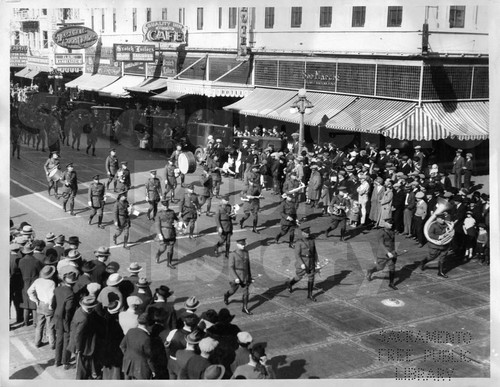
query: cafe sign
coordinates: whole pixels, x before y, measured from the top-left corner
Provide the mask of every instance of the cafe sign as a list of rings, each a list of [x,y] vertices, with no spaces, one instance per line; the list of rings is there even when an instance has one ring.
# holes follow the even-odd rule
[[[159,21],[152,21],[147,23],[143,25],[142,30],[143,30],[144,40],[148,41],[157,42],[162,42],[182,44],[186,44],[187,30],[185,26],[179,23],[168,21],[161,20]]]
[[[10,66],[15,67],[22,67],[26,66],[27,62],[27,54],[28,48],[27,46],[19,45],[12,45],[10,49]]]
[[[98,34],[90,28],[82,26],[69,26],[60,29],[53,34],[53,39],[54,43],[61,47],[68,49],[84,49],[93,46],[97,42],[98,38]]]
[[[127,62],[155,62],[155,44],[114,44],[114,58],[116,61]]]

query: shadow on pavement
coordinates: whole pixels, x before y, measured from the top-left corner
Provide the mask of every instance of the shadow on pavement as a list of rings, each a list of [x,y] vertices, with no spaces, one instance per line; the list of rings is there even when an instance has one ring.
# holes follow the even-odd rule
[[[270,301],[280,293],[286,289],[287,287],[285,283],[284,283],[277,285],[268,289],[264,292],[263,293],[254,295],[249,301],[250,303],[254,301],[255,299],[258,302],[252,305],[251,304],[250,310],[256,309],[257,308],[265,303],[265,302]]]
[[[37,371],[35,370],[34,366],[29,366],[27,367],[17,371],[9,377],[11,378],[9,379],[28,379],[28,380],[37,378],[39,375]],[[52,359],[47,362],[38,364],[44,371],[47,367],[55,365],[54,364],[54,359]]]
[[[297,379],[306,372],[305,366],[307,361],[303,359],[292,360],[288,365],[286,360],[287,356],[285,355],[280,355],[272,358],[268,361],[268,363],[274,371],[277,379]]]
[[[317,295],[322,293],[326,293],[329,290],[338,285],[353,285],[351,284],[344,284],[340,283],[353,271],[349,270],[342,270],[341,272],[333,275],[327,278],[321,282],[316,284],[316,288],[320,289],[320,292],[315,295]]]
[[[421,261],[415,261],[414,263],[408,264],[400,268],[399,272],[397,272],[396,277],[397,279],[395,283],[396,286],[401,283],[410,278],[414,270],[415,271],[419,266]]]

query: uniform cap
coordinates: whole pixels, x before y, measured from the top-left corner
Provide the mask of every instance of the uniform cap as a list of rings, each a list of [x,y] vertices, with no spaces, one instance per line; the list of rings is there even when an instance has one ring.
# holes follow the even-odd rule
[[[93,178],[93,180],[99,180],[100,176],[101,175],[96,174],[98,175],[94,175]]]
[[[246,244],[246,238],[244,238],[236,240],[236,243],[239,244]]]

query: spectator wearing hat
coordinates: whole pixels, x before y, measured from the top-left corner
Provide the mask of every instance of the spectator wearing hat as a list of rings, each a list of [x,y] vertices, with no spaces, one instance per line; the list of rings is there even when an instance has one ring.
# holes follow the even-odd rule
[[[55,288],[54,293],[54,301],[52,307],[54,311],[54,321],[56,332],[55,364],[57,368],[63,364],[65,369],[69,369],[70,367],[69,363],[71,358],[71,353],[68,349],[69,338],[70,334],[70,324],[77,304],[74,293],[72,289],[77,280],[78,275],[74,272],[69,272],[63,276],[61,285]]]
[[[127,297],[126,301],[129,308],[120,312],[119,311],[118,320],[124,334],[126,334],[130,329],[138,326],[137,318],[141,314],[141,310],[144,310],[143,303],[141,299],[137,296],[134,295]],[[120,302],[119,298],[114,298],[108,302],[108,305],[115,301]]]
[[[33,242],[35,238],[35,234],[33,229],[31,225],[30,225],[25,222],[22,222],[20,226],[20,231],[21,235],[27,237],[29,241],[29,242]]]
[[[178,169],[177,170],[172,160],[167,160],[167,163],[165,167],[165,182],[164,199],[167,199],[170,193],[170,200],[175,203],[175,190],[177,186],[177,178],[176,176]]]
[[[308,294],[307,298],[315,302],[316,298],[312,295],[314,284],[314,278],[316,269],[316,265],[318,261],[318,256],[314,239],[311,237],[310,228],[306,227],[301,229],[302,235],[295,245],[295,261],[296,275],[290,280],[286,284],[290,293],[294,292],[292,286],[296,283],[300,281],[303,277],[307,275],[308,281]]]
[[[385,186],[383,184],[383,180],[381,177],[377,177],[374,182],[370,203],[370,211],[369,218],[372,222],[375,227],[380,217],[381,206],[380,204],[384,195],[385,190]]]
[[[248,363],[237,367],[232,375],[231,379],[237,379],[241,378],[246,379],[273,379],[275,378],[271,368],[267,364],[267,357],[264,349],[262,345],[257,345],[251,349],[248,359],[249,359]]]
[[[158,209],[158,204],[162,197],[162,190],[160,181],[157,177],[157,171],[155,170],[150,171],[150,176],[147,181],[145,185],[145,195],[146,201],[150,204],[147,212],[147,216],[148,220],[153,220],[154,222]]]
[[[280,210],[281,219],[280,220],[280,224],[281,228],[279,233],[275,236],[275,243],[278,244],[279,243],[279,239],[289,233],[289,247],[294,249],[295,245],[294,244],[295,232],[297,225],[297,209],[296,205],[294,201],[295,197],[295,194],[286,194],[286,200],[282,204]]]
[[[465,160],[462,155],[462,151],[461,149],[457,149],[455,158],[453,159],[453,163],[451,173],[454,174],[454,186],[459,189],[462,187],[462,175],[464,171],[465,167]]]
[[[310,166],[311,170],[311,174],[308,181],[307,188],[307,193],[308,201],[312,207],[310,208],[315,208],[317,203],[321,196],[321,192],[323,185],[323,178],[321,174],[318,169],[318,164],[311,164]]]
[[[405,206],[403,216],[404,225],[404,229],[403,234],[408,238],[412,237],[413,227],[412,223],[413,219],[413,215],[415,211],[416,207],[416,190],[411,187],[410,185],[406,185],[404,190],[405,194]]]
[[[45,254],[47,250],[54,247],[55,245],[56,236],[54,233],[50,232],[47,235],[46,233],[45,242],[45,247],[43,251],[44,255]]]
[[[58,255],[58,260],[63,256],[65,251],[64,244],[66,243],[65,236],[63,235],[58,235],[55,240],[55,244],[53,248],[57,251]]]
[[[117,239],[123,232],[124,236],[123,249],[130,249],[127,244],[128,242],[130,226],[131,226],[130,217],[130,205],[125,194],[127,191],[120,191],[120,193],[114,207],[114,223],[116,230],[113,236],[113,241],[116,246],[117,242]]]
[[[159,247],[155,259],[156,263],[160,263],[160,255],[167,251],[167,266],[171,269],[177,269],[172,264],[175,243],[176,241],[176,229],[173,222],[178,221],[176,213],[173,210],[169,209],[169,201],[165,199],[161,201],[162,207],[155,220],[155,230],[157,234],[159,242]]]
[[[402,172],[405,175],[409,175],[414,170],[413,165],[411,161],[407,155],[403,155],[401,158],[401,162],[399,168],[398,167],[398,172]]]
[[[474,164],[473,157],[472,153],[467,153],[466,156],[463,169],[464,179],[464,188],[469,189],[471,188],[471,177],[474,172]]]
[[[462,226],[465,237],[465,252],[464,261],[466,262],[472,259],[474,254],[475,245],[476,245],[477,234],[476,221],[473,216],[473,212],[469,210],[466,213],[466,217],[463,222]]]
[[[392,211],[393,227],[395,234],[400,234],[404,232],[404,220],[405,198],[406,194],[402,188],[402,184],[398,181],[393,187],[393,194],[392,205],[393,213]]]
[[[155,365],[152,359],[152,349],[151,340],[148,329],[152,323],[145,312],[138,317],[138,326],[129,330],[125,335],[120,345],[122,351],[124,356],[122,370],[124,374],[125,380],[145,380],[155,378],[156,372]]]
[[[194,186],[191,184],[185,187],[185,193],[179,205],[180,209],[180,214],[183,220],[187,225],[189,232],[189,239],[191,239],[195,236],[193,234],[194,232],[195,224],[198,214],[200,211],[200,207],[198,199],[198,195],[194,194]]]
[[[325,238],[328,238],[330,231],[334,231],[338,227],[340,226],[340,241],[344,241],[345,236],[346,232],[346,220],[347,216],[346,212],[350,205],[350,201],[346,194],[346,187],[342,186],[343,187],[338,187],[338,191],[337,195],[333,197],[328,208],[328,212],[330,215],[330,223],[326,231],[324,232]]]
[[[29,299],[35,303],[37,307],[36,317],[37,316],[35,335],[35,347],[41,347],[43,334],[45,327],[47,327],[46,331],[51,349],[55,349],[55,328],[53,318],[53,314],[54,312],[52,308],[55,287],[55,283],[53,279],[55,272],[55,266],[45,266],[40,272],[39,278],[34,281],[27,291]]]
[[[60,162],[58,154],[54,151],[46,161],[44,165],[44,169],[46,176],[48,184],[48,195],[51,196],[51,189],[54,188],[54,194],[57,199],[58,197],[58,181],[52,179],[50,175],[52,171],[60,169]]]
[[[96,379],[98,375],[95,361],[95,357],[98,345],[97,340],[97,334],[99,321],[97,316],[94,311],[98,304],[97,299],[93,296],[85,296],[79,301],[80,306],[76,311],[71,322],[70,335],[68,346],[68,351],[76,354],[76,380]]]
[[[190,334],[186,336],[186,349],[179,349],[176,354],[176,358],[177,368],[179,371],[178,379],[183,380],[188,379],[187,371],[186,366],[187,362],[195,355],[199,355],[200,351],[198,345],[200,341],[204,338],[204,332],[198,329],[194,329]]]
[[[489,267],[490,262],[489,245],[490,241],[489,238],[489,234],[485,223],[479,223],[477,237],[476,242],[475,255],[481,264],[482,265],[488,265]]]
[[[99,303],[100,303],[105,307],[107,307],[109,303],[115,300],[119,300],[125,307],[124,301],[124,297],[119,288],[119,286],[123,280],[123,278],[119,273],[114,273],[109,275],[108,279],[106,281],[107,286],[102,289],[97,299]]]
[[[91,275],[92,272],[95,268],[95,264],[91,261],[87,261],[83,263],[83,264],[81,269],[82,273],[73,287],[74,292],[77,300],[80,301],[83,297],[88,295],[87,285],[92,282]]]
[[[233,208],[229,203],[229,197],[224,195],[221,199],[221,202],[215,216],[215,220],[218,234],[220,238],[214,248],[214,253],[217,257],[219,247],[225,246],[225,254],[226,260],[229,256],[229,253],[231,241],[231,236],[233,233],[233,226],[232,222],[236,217]]]
[[[98,227],[102,229],[105,227],[102,224],[104,206],[105,204],[105,188],[103,184],[99,180],[99,175],[95,175],[92,182],[89,187],[88,194],[88,204],[92,211],[89,217],[88,225],[90,225],[94,216],[98,213]]]
[[[21,308],[23,308],[24,321],[23,325],[30,325],[29,320],[30,314],[33,314],[33,322],[36,323],[37,318],[36,314],[37,306],[34,302],[30,300],[27,292],[28,289],[39,276],[39,274],[43,267],[43,264],[32,255],[34,250],[32,242],[28,242],[21,250],[22,258],[20,259],[18,264],[23,280],[22,299]]]
[[[117,186],[117,175],[119,168],[119,163],[118,159],[116,155],[116,148],[111,148],[105,162],[105,166],[108,178],[106,185],[106,189],[109,190],[109,187],[112,181],[113,183],[113,191],[116,192]]]
[[[67,266],[71,266],[74,267],[78,272],[82,263],[82,259],[81,255],[78,250],[69,250],[66,257],[63,257],[57,264],[57,271],[60,277],[62,276],[62,269]]]
[[[229,254],[229,271],[233,278],[230,282],[230,289],[224,295],[224,302],[227,306],[229,303],[229,297],[231,296],[241,287],[243,292],[242,299],[243,304],[242,308],[242,312],[249,315],[253,314],[248,309],[249,287],[252,282],[252,278],[250,264],[250,257],[248,252],[246,249],[246,239],[240,239],[236,241],[237,249]]]
[[[427,204],[425,200],[425,195],[422,191],[418,191],[415,196],[416,200],[416,206],[412,221],[414,238],[419,247],[422,247],[425,243],[426,240],[424,234],[423,230],[424,226],[424,222],[427,217],[428,210],[427,208]]]
[[[34,251],[33,252],[33,256],[41,262],[43,263],[44,259],[45,259],[45,255],[43,252],[45,248],[46,245],[44,241],[42,240],[38,240],[38,239],[33,241],[33,247]]]
[[[382,222],[386,219],[392,217],[392,205],[393,195],[392,182],[389,180],[387,180],[384,185],[383,194],[379,202],[379,211],[378,218],[375,224],[376,227],[383,227]]]
[[[16,312],[16,323],[23,323],[23,310],[21,306],[22,302],[22,291],[24,284],[23,277],[21,272],[19,268],[19,262],[22,257],[20,251],[22,247],[21,244],[17,243],[16,240],[19,242],[19,238],[16,237],[15,241],[10,244],[10,279],[9,283],[10,287],[10,302],[14,305]],[[26,244],[28,240],[23,237],[20,237],[25,241],[24,244]]]
[[[92,281],[104,286],[106,281],[108,277],[108,274],[106,270],[106,262],[111,254],[109,248],[104,246],[100,246],[97,250],[94,251],[95,259],[92,261],[95,267],[92,271],[90,277]]]
[[[196,354],[191,357],[187,362],[185,368],[186,371],[184,375],[187,376],[187,379],[194,380],[198,380],[203,379],[204,372],[211,364],[209,359],[211,355],[219,344],[217,341],[209,337],[206,337],[201,340],[198,345],[200,350],[200,355]]]
[[[426,163],[425,154],[422,152],[420,144],[414,147],[415,152],[413,156],[414,164],[414,170],[419,173],[420,173],[425,170],[424,169],[426,165]]]
[[[62,207],[64,212],[67,211],[66,207],[69,200],[70,215],[74,216],[76,215],[74,211],[74,199],[78,192],[78,188],[77,175],[74,169],[73,162],[66,165],[67,170],[63,174],[61,180],[63,184],[63,188],[62,195],[63,200]]]
[[[250,347],[253,341],[251,334],[247,332],[239,332],[237,335],[238,344],[239,344],[238,348],[235,353],[235,358],[230,367],[232,372],[234,372],[238,366],[247,364],[249,359],[250,351],[249,347]]]
[[[151,326],[148,330],[150,333],[152,352],[151,357],[154,369],[156,369],[156,374],[155,379],[164,380],[169,379],[169,375],[167,366],[168,360],[164,343],[167,335],[170,330],[164,326],[165,316],[166,313],[163,309],[151,308],[148,311],[149,318],[152,322]]]
[[[140,298],[143,302],[140,309],[141,313],[145,311],[147,306],[152,302],[153,298],[153,296],[150,287],[150,283],[146,278],[142,277],[141,277],[135,286],[135,291],[131,294]]]
[[[162,285],[159,288],[155,289],[155,292],[153,296],[153,302],[146,309],[154,308],[161,309],[166,313],[164,315],[165,319],[162,324],[170,331],[177,327],[177,313],[172,304],[167,302],[167,299],[175,293],[168,286]]]
[[[97,342],[99,343],[95,357],[97,368],[102,367],[102,380],[118,380],[123,379],[121,371],[123,360],[123,354],[120,349],[120,344],[124,336],[122,329],[118,321],[118,316],[122,306],[117,299],[104,308],[97,333]],[[98,305],[96,312],[100,309]]]
[[[202,313],[200,317],[200,323],[198,324],[198,328],[203,331],[205,331],[212,326],[218,321],[218,316],[217,312],[213,309],[210,309]]]

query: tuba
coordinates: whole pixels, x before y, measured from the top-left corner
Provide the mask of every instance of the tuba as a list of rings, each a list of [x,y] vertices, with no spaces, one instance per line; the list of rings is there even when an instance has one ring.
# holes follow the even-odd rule
[[[428,232],[431,224],[435,222],[438,215],[451,209],[453,205],[443,198],[437,198],[437,204],[436,209],[426,222],[423,229],[424,234],[427,240],[433,244],[441,246],[450,243],[453,238],[455,232],[454,227],[455,222],[449,221],[444,221],[447,225],[446,232],[442,236],[442,238],[438,240],[430,238]]]

